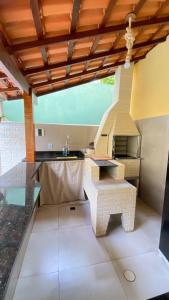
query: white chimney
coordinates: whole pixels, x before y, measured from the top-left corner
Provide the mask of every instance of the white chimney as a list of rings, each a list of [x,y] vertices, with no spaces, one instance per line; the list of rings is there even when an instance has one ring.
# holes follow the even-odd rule
[[[140,135],[138,130],[133,120],[130,115],[130,107],[132,87],[133,71],[133,65],[128,69],[124,69],[123,66],[118,67],[115,74],[115,101],[112,105],[105,113],[103,117],[94,141],[94,151],[95,155],[100,155],[112,157],[112,144],[113,136],[136,136]]]

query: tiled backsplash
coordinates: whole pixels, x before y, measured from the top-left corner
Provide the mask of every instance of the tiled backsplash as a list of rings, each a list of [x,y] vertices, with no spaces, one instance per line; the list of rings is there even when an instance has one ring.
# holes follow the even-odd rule
[[[10,122],[1,122],[0,125],[0,175],[1,175],[17,164],[19,162],[25,157],[25,153],[24,134],[24,125],[20,123]]]

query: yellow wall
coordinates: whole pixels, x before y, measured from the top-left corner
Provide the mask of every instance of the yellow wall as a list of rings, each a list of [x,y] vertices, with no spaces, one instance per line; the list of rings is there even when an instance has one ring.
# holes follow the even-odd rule
[[[135,65],[134,69],[133,86],[131,108],[131,112],[132,116],[135,120],[164,115],[169,114],[169,39],[165,42],[160,44],[150,51],[146,58]]]

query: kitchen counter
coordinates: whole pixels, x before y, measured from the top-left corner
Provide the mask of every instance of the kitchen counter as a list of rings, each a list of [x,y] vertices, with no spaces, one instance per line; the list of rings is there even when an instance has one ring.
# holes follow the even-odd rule
[[[21,162],[9,171],[0,177],[0,245],[0,299],[4,299],[15,260],[22,244],[26,230],[30,222],[34,209],[36,203],[39,195],[40,189],[40,184],[36,180],[35,175],[38,170],[40,166],[40,163],[31,163]]]
[[[34,183],[34,185],[36,181],[34,177],[40,167],[41,163],[40,162],[30,163],[24,162],[20,162],[14,167],[4,174],[5,175],[0,176],[0,188],[13,187],[29,187],[31,183]]]
[[[83,160],[84,158],[84,154],[80,151],[70,151],[68,155],[64,157],[62,151],[37,151],[36,150],[35,155],[36,162],[51,161],[57,161],[64,160],[62,161],[69,160]]]

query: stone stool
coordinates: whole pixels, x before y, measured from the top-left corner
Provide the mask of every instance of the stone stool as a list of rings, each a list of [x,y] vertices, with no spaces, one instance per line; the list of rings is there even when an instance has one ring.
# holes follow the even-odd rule
[[[88,183],[84,187],[86,193],[90,202],[92,225],[96,236],[101,236],[105,235],[108,225],[109,219],[111,214],[117,214],[122,213],[121,221],[122,219],[122,225],[125,231],[134,231],[135,212],[136,200],[136,195],[137,189],[131,184],[124,180],[122,182],[112,181],[101,181],[97,183],[88,180]]]

